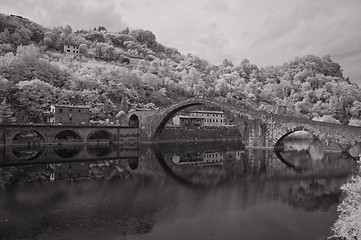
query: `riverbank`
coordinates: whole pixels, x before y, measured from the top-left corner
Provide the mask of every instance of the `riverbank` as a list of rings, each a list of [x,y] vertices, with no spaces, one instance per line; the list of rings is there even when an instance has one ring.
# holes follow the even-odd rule
[[[358,161],[359,167],[358,171],[340,188],[343,192],[344,198],[342,202],[338,207],[339,217],[335,222],[332,228],[333,235],[329,239],[343,239],[350,240],[361,239],[361,160]]]

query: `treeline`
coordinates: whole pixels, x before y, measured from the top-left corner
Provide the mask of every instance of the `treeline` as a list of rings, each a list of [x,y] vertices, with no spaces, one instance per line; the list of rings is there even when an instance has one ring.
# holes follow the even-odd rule
[[[220,66],[214,66],[192,54],[182,55],[175,49],[166,47],[156,41],[156,36],[149,30],[125,30],[116,33],[108,32],[104,26],[89,30],[73,31],[70,26],[47,29],[27,20],[1,15],[0,38],[6,30],[11,35],[24,28],[32,32],[29,42],[13,42],[10,36],[0,41],[0,102],[0,118],[4,122],[14,122],[14,115],[18,123],[41,122],[43,112],[52,104],[63,104],[86,105],[90,107],[92,120],[97,120],[114,117],[121,110],[132,106],[163,107],[180,100],[196,96],[200,97],[217,98],[223,101],[237,101],[249,103],[256,108],[275,113],[290,115],[331,122],[358,124],[361,113],[361,93],[356,84],[351,84],[349,80],[344,78],[341,67],[328,56],[320,57],[310,55],[297,58],[280,66],[259,67],[245,59],[236,65],[225,59]],[[63,53],[63,45],[79,46],[80,55],[68,55]],[[3,46],[11,45],[12,49]],[[9,117],[9,112],[15,113]],[[26,25],[24,21],[31,22]],[[130,62],[124,61],[125,57]],[[39,26],[30,28],[27,26]]]

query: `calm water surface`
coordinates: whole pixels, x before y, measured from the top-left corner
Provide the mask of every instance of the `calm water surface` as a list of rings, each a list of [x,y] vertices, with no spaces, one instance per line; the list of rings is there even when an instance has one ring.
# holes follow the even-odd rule
[[[294,161],[286,153],[282,153],[284,159],[280,160],[273,150],[245,149],[241,142],[213,142],[209,143],[172,143],[147,146],[142,144],[135,149],[125,150],[118,146],[78,147],[67,149],[28,149],[10,148],[2,149],[0,160],[8,165],[0,167],[0,239],[260,239],[303,239],[325,239],[329,234],[329,229],[338,216],[336,209],[341,199],[340,187],[355,169],[355,161],[337,153],[324,153],[322,158],[312,159],[312,154],[308,153]],[[42,155],[50,159],[52,164],[35,163],[44,161]],[[19,166],[11,166],[10,161],[26,164]]]

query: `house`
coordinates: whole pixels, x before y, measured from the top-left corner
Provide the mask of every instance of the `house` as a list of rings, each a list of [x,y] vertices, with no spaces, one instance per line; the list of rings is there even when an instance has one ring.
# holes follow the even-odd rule
[[[47,114],[46,118],[46,122],[54,124],[65,124],[69,125],[78,124],[89,124],[90,116],[90,111],[88,107],[86,106],[61,105],[60,105],[50,105],[50,110]]]
[[[53,164],[49,165],[50,169],[52,169],[53,173],[51,174],[50,179],[51,181],[58,180],[65,180],[83,178],[88,178],[89,176],[89,163],[81,162],[77,162],[75,163],[65,163]]]
[[[192,153],[186,153],[174,155],[171,156],[171,160],[174,164],[181,165],[199,165],[197,166],[206,165],[217,165],[222,164],[226,161],[237,161],[241,160],[243,151],[229,151],[225,152],[214,152]]]
[[[182,116],[178,115],[173,118],[173,126],[177,126],[190,128],[195,127],[199,127],[204,125],[204,119],[203,117],[187,116]]]
[[[200,110],[190,111],[190,116],[204,118],[204,121],[203,126],[224,126],[225,124],[225,116],[223,111],[212,111]]]
[[[78,46],[64,45],[64,53],[69,54],[79,54],[79,48]]]

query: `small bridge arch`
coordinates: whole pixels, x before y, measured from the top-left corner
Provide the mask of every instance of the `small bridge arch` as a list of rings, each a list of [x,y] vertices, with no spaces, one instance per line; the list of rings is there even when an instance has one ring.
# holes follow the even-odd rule
[[[131,115],[128,122],[129,122],[129,125],[127,126],[132,127],[139,127],[139,116],[136,116],[138,115],[134,113],[134,114]]]
[[[100,129],[96,130],[95,130],[89,133],[87,137],[87,143],[90,143],[95,141],[99,142],[99,141],[111,143],[114,139],[113,134],[110,132],[106,130]]]

